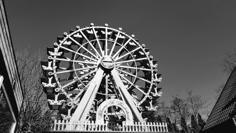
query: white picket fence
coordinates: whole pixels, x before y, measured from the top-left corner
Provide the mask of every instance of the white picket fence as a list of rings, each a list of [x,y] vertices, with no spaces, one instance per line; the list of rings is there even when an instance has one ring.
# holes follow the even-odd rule
[[[83,131],[96,132],[100,131],[107,132],[118,132],[116,131],[123,132],[168,132],[168,130],[167,123],[149,122],[143,123],[139,122],[135,122],[132,125],[123,123],[122,125],[118,125],[104,124],[97,124],[94,122],[72,122],[65,120],[55,120],[54,123],[53,127],[53,131]]]

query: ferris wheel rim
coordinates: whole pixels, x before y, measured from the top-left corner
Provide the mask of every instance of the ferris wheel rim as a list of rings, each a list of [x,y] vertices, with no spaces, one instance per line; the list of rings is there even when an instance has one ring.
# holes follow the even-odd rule
[[[110,27],[100,26],[91,26],[89,27],[79,28],[79,29],[69,34],[66,34],[66,36],[59,44],[61,48],[61,46],[68,38],[72,41],[75,42],[73,38],[71,36],[78,33],[83,34],[84,38],[85,37],[84,33],[81,31],[89,30],[87,29],[92,29],[94,33],[95,36],[97,36],[96,32],[94,32],[96,28],[101,29],[105,28],[106,30],[108,29],[117,32],[119,34],[125,35],[125,36],[129,38],[129,39],[126,43],[127,45],[130,40],[134,41],[138,46],[140,46],[135,49],[131,51],[127,50],[127,53],[125,55],[131,55],[132,57],[132,52],[137,50],[140,49],[143,51],[144,51],[144,50],[143,46],[134,39],[129,35],[124,32]],[[97,38],[92,40],[86,39],[88,41],[80,45],[82,46],[86,45],[87,44],[91,44],[92,41],[104,40],[108,40],[106,38],[102,39],[99,39],[96,37]],[[114,41],[110,41],[113,42],[113,46],[112,49],[116,44],[120,45],[121,47],[119,50],[126,48],[121,46],[123,46],[125,45],[120,43],[116,42],[116,40]],[[149,95],[151,91],[151,89],[150,89],[149,89],[147,93],[144,94],[146,94],[143,99],[138,103],[141,103],[146,100],[148,94]],[[144,53],[146,57],[144,59],[148,60],[148,62],[151,62],[149,56],[144,52]],[[116,65],[118,61],[124,57],[124,55],[122,56],[115,60]],[[148,88],[151,88],[153,82],[151,78],[151,80],[150,87]],[[120,53],[118,52],[117,52],[113,54],[113,58],[116,54],[116,53]],[[108,54],[111,55],[113,51],[112,51]],[[136,63],[137,60],[135,58],[134,62]],[[135,81],[136,79],[139,76],[135,76]],[[152,66],[150,70],[153,71],[153,70]],[[80,49],[82,47],[78,48]],[[102,50],[101,53],[103,53]],[[95,52],[98,53],[100,52]],[[137,69],[136,72],[137,74]],[[98,46],[100,46],[99,44]],[[132,86],[131,84],[130,86]],[[82,48],[84,49],[83,47]]]

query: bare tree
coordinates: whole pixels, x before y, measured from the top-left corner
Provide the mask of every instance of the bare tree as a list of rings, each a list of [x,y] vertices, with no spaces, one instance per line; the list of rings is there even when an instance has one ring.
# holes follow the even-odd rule
[[[157,106],[158,106],[157,110],[155,111],[154,116],[156,119],[156,121],[161,122],[164,120],[165,121],[168,117],[170,121],[173,121],[174,120],[174,116],[175,116],[173,113],[173,112],[170,107],[165,104],[165,102],[159,102]]]
[[[196,123],[191,125],[194,127],[187,126],[187,122],[189,122],[191,117],[191,121],[198,119],[197,118],[197,116],[204,108],[206,104],[206,103],[202,98],[202,97],[198,95],[194,95],[190,90],[187,94],[187,96],[183,98],[181,98],[177,96],[173,97],[172,102],[171,100],[170,110],[172,115],[174,115],[172,121],[178,122],[176,124],[181,126],[182,132],[186,132],[184,133],[190,132],[190,130],[195,129],[199,129],[199,127]],[[198,132],[201,130],[195,130]],[[170,114],[169,116],[171,116]],[[194,116],[194,120],[193,118]]]
[[[17,55],[16,55],[19,72],[21,82],[22,86],[23,100],[22,106],[20,112],[20,116],[18,120],[17,131],[18,132],[28,131],[35,132],[41,132],[50,126],[49,121],[50,123],[50,112],[47,107],[47,101],[40,82],[40,78],[42,74],[40,65],[40,61],[41,59],[40,54],[37,53],[33,54],[29,54],[28,50],[26,50],[22,52],[17,52]]]
[[[200,128],[201,131],[203,128],[206,123],[202,118],[200,114],[197,114],[197,121],[199,122],[197,122]]]
[[[203,99],[202,101],[202,97],[199,95],[194,95],[193,96],[192,91],[189,91],[187,94],[186,102],[187,102],[189,112],[193,114],[196,119],[196,117],[197,115],[204,106],[206,103]]]
[[[14,122],[9,108],[6,100],[0,87],[0,131],[3,132],[9,132],[12,122]]]
[[[197,116],[191,115],[191,131],[194,133],[198,133],[200,131],[200,127],[197,122],[196,117]]]
[[[187,105],[186,100],[179,97],[175,96],[171,102],[171,106],[170,107],[172,111],[175,115],[175,119],[179,119],[182,118],[186,119],[189,115],[189,110]]]
[[[184,117],[181,117],[181,121],[182,133],[188,133],[188,128],[186,120]]]

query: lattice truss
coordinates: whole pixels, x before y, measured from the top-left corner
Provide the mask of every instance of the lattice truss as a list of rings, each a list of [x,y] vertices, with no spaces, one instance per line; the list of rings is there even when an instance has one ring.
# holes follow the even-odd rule
[[[99,86],[90,108],[89,112],[86,117],[86,119],[95,120],[96,116],[96,112],[100,104],[108,99],[114,98],[125,101],[124,97],[128,97],[129,104],[134,105],[140,114],[143,112],[156,110],[157,106],[153,106],[162,93],[158,87],[158,85],[161,80],[161,76],[157,70],[157,63],[150,54],[149,49],[147,49],[145,44],[140,44],[139,41],[135,40],[133,35],[129,36],[119,28],[119,30],[110,27],[106,24],[103,26],[94,26],[92,23],[89,27],[81,28],[77,25],[76,29],[64,34],[62,37],[58,37],[57,41],[54,44],[54,48],[47,48],[48,62],[41,62],[44,76],[41,80],[44,90],[47,95],[49,105],[51,109],[58,110],[63,119],[70,119],[73,114],[79,105],[85,93],[93,83],[91,83],[98,71],[101,71],[101,75],[95,78],[101,78],[98,84]],[[122,115],[122,110],[116,107],[112,107],[106,112],[106,116]],[[122,83],[117,84],[113,74],[116,74],[118,80],[122,81]],[[125,89],[126,95],[121,94],[122,90],[119,89],[120,85]]]

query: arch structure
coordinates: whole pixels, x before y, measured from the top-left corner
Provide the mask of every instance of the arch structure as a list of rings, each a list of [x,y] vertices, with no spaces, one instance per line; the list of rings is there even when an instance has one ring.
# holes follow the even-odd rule
[[[116,106],[121,108],[124,111],[126,120],[126,124],[131,124],[129,125],[133,124],[133,115],[130,109],[125,102],[122,101],[117,99],[110,99],[105,101],[104,101],[99,107],[97,111],[96,118],[96,124],[104,124],[104,114],[107,109],[112,106]]]

